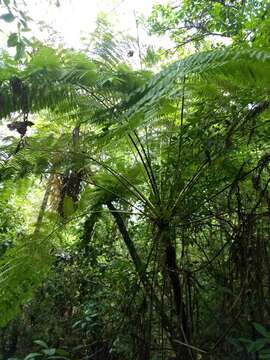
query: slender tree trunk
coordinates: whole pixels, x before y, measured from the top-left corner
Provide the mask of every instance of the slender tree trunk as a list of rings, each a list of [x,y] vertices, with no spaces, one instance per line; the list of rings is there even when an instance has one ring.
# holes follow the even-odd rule
[[[134,264],[136,271],[140,277],[141,281],[144,283],[146,279],[144,274],[142,270],[143,270],[143,265],[141,260],[138,254],[133,242],[130,237],[123,219],[122,216],[117,210],[112,203],[113,202],[107,202],[106,204],[111,213],[115,220],[119,230],[123,238],[125,244],[128,250]]]
[[[179,274],[179,270],[177,265],[176,250],[174,244],[174,240],[171,235],[170,227],[168,225],[160,229],[161,234],[160,241],[164,244],[165,250],[165,274],[170,281],[171,288],[173,296],[173,300],[175,311],[176,317],[175,326],[177,330],[178,338],[181,342],[188,345],[190,342],[190,333],[189,329],[185,303],[184,304],[182,286]],[[180,355],[179,359],[187,360],[188,359],[193,359],[193,354],[191,349],[187,346],[179,344],[179,351]]]
[[[176,330],[175,327],[171,322],[166,313],[164,312],[162,304],[157,295],[153,291],[152,298],[157,313],[161,320],[162,327],[163,327],[167,334],[171,344],[175,352],[177,360],[186,360],[193,359],[187,343],[187,346],[182,345],[174,340],[179,339],[183,343],[187,342],[183,335],[182,328],[180,334],[179,327]],[[112,215],[115,220],[124,242],[128,250],[134,264],[137,273],[140,279],[145,290],[147,296],[150,296],[151,292],[151,286],[146,275],[144,271],[144,265],[138,253],[132,240],[129,235],[127,228],[121,215],[114,206],[111,202],[107,202],[106,204]],[[169,248],[166,254],[167,262],[171,265],[169,273],[171,281],[175,286],[174,293],[175,291],[175,296],[178,300],[179,294],[178,292],[180,285],[176,279],[174,269],[175,271],[176,262],[175,251],[173,254],[171,248]]]

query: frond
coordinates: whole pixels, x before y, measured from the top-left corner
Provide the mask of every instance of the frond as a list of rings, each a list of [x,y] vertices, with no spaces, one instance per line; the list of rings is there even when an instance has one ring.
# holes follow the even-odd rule
[[[134,198],[134,189],[130,188],[129,183],[132,183],[133,186],[138,187],[142,182],[142,167],[138,164],[131,167],[128,167],[115,172],[115,176],[109,172],[105,169],[100,171],[92,180],[95,187],[88,196],[90,195],[90,203],[94,206],[102,205],[109,201],[125,199],[131,198],[136,199],[136,195]]]
[[[141,87],[133,91],[126,101],[119,106],[118,127],[113,130],[116,138],[121,134],[126,133],[155,120],[162,114],[162,102],[165,106],[172,104],[179,99],[182,93],[184,78],[186,96],[196,101],[196,93],[199,89],[206,96],[219,96],[221,99],[225,94],[237,99],[237,92],[242,91],[249,92],[248,101],[252,102],[254,97],[261,98],[265,97],[269,90],[270,84],[270,51],[258,49],[240,49],[226,48],[202,53],[194,54],[182,60],[176,62],[172,64],[153,77]],[[254,91],[256,88],[256,95]]]
[[[49,256],[48,243],[39,241],[35,244],[32,240],[25,238],[20,245],[15,246],[7,251],[4,257],[0,261],[0,303],[1,313],[0,326],[4,326],[21,310],[21,306],[28,300],[30,299],[34,291],[42,282],[47,277],[51,261],[51,257]]]
[[[130,102],[133,102],[134,97],[141,97],[129,112],[139,111],[143,108],[150,108],[159,99],[163,97],[168,97],[176,94],[177,84],[182,82],[185,77],[189,78],[193,76],[198,76],[207,81],[211,80],[222,87],[222,83],[230,83],[240,88],[250,88],[254,86],[265,89],[269,88],[270,84],[269,76],[265,75],[270,73],[270,52],[266,50],[256,49],[245,49],[241,50],[226,48],[192,55],[182,60],[176,62],[171,65],[152,78],[148,84],[137,90],[136,94],[130,96]]]

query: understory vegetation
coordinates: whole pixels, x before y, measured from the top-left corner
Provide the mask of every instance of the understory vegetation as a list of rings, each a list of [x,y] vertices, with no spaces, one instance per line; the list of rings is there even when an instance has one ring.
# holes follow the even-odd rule
[[[29,20],[16,1],[1,1],[2,22],[17,23],[18,31],[10,34],[0,53],[0,292],[0,359],[141,360],[243,360],[270,359],[270,126],[270,4],[265,0],[207,1],[187,0],[165,5],[155,5],[144,25],[153,36],[169,36],[174,45],[168,49],[143,46],[141,40],[116,31],[104,15],[98,19],[96,31],[89,38],[90,44],[79,51],[25,37]]]

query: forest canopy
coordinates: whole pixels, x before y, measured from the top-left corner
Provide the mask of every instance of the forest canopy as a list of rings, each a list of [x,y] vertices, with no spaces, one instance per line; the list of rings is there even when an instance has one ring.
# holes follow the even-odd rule
[[[119,31],[110,14],[98,14],[95,31],[82,40],[80,47],[67,47],[54,32],[42,42],[34,33],[35,24],[24,5],[14,0],[2,0],[0,4],[0,21],[3,25],[4,38],[0,55],[0,359],[141,360],[206,360],[270,359],[270,240],[269,236],[270,196],[270,127],[270,3],[265,0],[208,1],[188,0],[154,4],[150,16],[138,16],[134,11],[135,35]],[[62,7],[64,1],[48,2],[48,6]]]

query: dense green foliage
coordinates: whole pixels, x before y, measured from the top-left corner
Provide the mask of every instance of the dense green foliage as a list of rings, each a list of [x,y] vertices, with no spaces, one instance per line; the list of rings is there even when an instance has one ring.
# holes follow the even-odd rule
[[[218,42],[219,46],[222,44],[222,38],[233,40],[238,46],[242,46],[248,43],[257,46],[263,41],[265,45],[269,45],[269,2],[266,0],[238,0],[234,1],[218,0],[209,1],[205,0],[178,0],[173,6],[169,2],[165,5],[156,5],[151,15],[148,20],[151,32],[159,34],[168,33],[176,42],[178,47],[183,45],[193,43],[198,49],[210,37],[212,46]]]
[[[133,69],[123,55],[128,47],[124,40],[119,41],[111,33],[98,31],[93,35],[95,49],[91,53],[66,49],[54,49],[44,44],[28,43],[29,53],[12,57],[3,49],[0,60],[0,113],[3,131],[8,135],[1,140],[0,205],[0,358],[5,359],[136,359],[141,360],[198,359],[270,359],[269,331],[270,301],[269,214],[270,210],[269,175],[270,171],[269,124],[270,60],[269,37],[266,31],[270,17],[266,1],[190,1],[182,1],[179,7],[157,6],[148,21],[152,30],[161,34],[168,30],[177,43],[178,58],[164,66],[159,52],[161,71]],[[230,38],[231,46],[212,44],[209,36],[217,32],[224,33]],[[189,42],[196,46],[182,47]]]

